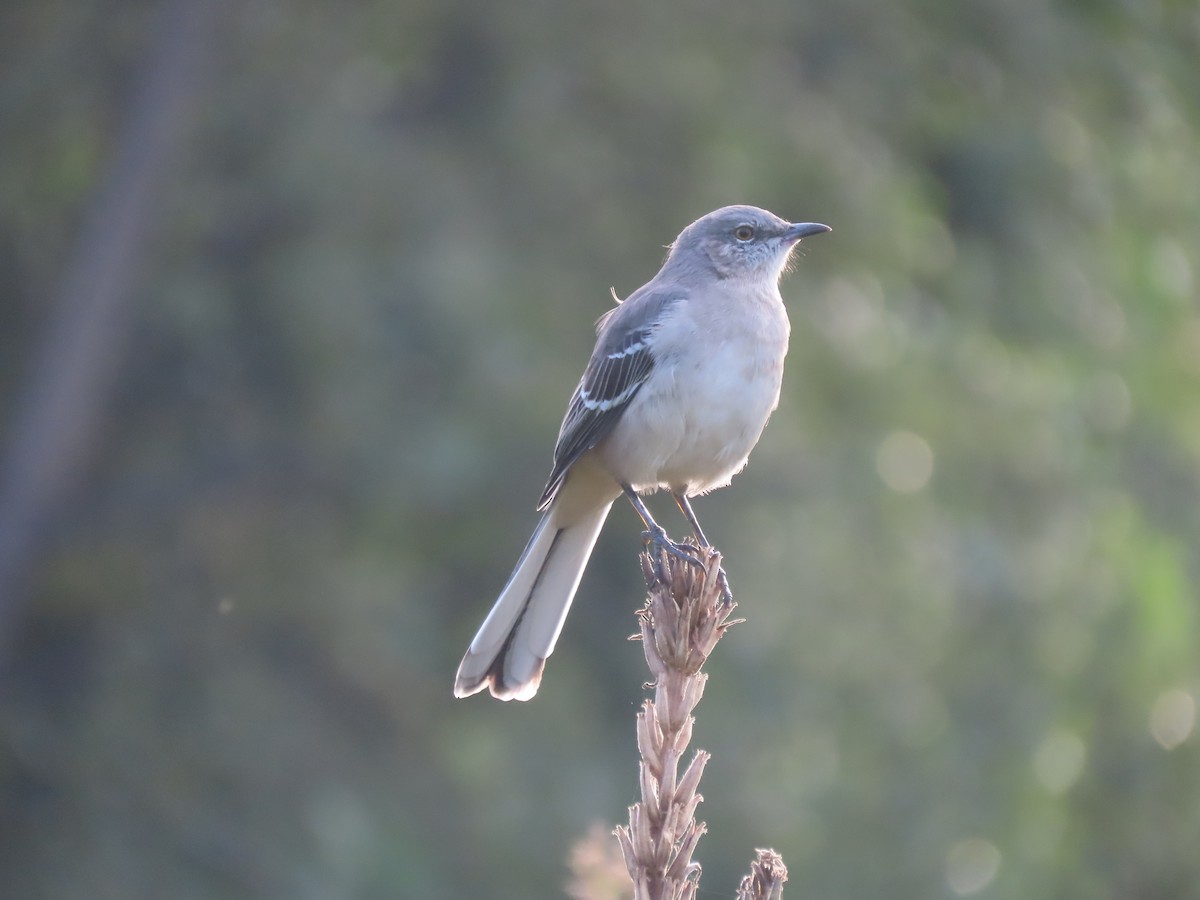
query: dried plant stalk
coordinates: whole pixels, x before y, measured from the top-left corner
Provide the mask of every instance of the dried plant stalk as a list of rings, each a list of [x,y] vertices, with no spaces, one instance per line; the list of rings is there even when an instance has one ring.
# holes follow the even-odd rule
[[[722,596],[721,555],[714,548],[687,547],[703,563],[702,567],[662,552],[657,560],[644,553],[641,560],[648,587],[647,605],[639,611],[640,635],[647,663],[653,676],[654,698],[645,702],[637,720],[637,742],[641,757],[640,776],[641,800],[629,808],[629,826],[615,829],[626,866],[634,885],[634,900],[690,900],[695,897],[701,868],[691,857],[706,826],[694,818],[696,809],[702,798],[697,789],[710,754],[698,749],[681,773],[680,766],[692,736],[693,710],[703,694],[707,675],[700,671],[712,648],[734,621],[729,619],[734,607]]]
[[[758,849],[750,873],[741,881],[736,900],[781,900],[783,885],[787,880],[787,870],[780,855],[769,849]]]
[[[679,768],[691,739],[694,720],[692,712],[702,696],[708,676],[700,669],[727,628],[742,621],[730,619],[735,604],[728,600],[719,551],[690,543],[684,546],[703,566],[660,552],[657,559],[643,553],[641,560],[648,588],[647,603],[638,614],[645,659],[653,676],[654,699],[645,701],[637,719],[637,740],[640,756],[640,800],[629,808],[629,824],[615,829],[622,856],[634,889],[633,900],[695,900],[702,868],[691,857],[707,826],[694,818],[702,798],[697,789],[710,753],[697,749],[681,775]],[[773,850],[759,849],[749,873],[739,885],[737,900],[780,900],[788,874],[781,857]]]

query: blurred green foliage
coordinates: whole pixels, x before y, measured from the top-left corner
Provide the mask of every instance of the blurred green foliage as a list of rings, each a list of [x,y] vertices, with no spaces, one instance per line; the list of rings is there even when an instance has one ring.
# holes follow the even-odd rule
[[[355,4],[259,0],[225,5],[186,147],[173,172],[139,291],[136,334],[88,481],[58,524],[0,681],[0,878],[6,898],[518,898],[562,895],[569,847],[596,819],[614,825],[636,795],[633,717],[645,676],[630,635],[641,596],[636,519],[618,506],[600,543],[538,697],[528,705],[451,700],[453,669],[529,533],[559,418],[591,345],[590,322],[652,275],[677,230],[714,206],[745,201],[835,229],[809,245],[784,285],[795,327],[783,402],[745,474],[698,506],[747,617],[714,658],[695,741],[715,754],[703,790],[705,891],[728,897],[757,845],[783,853],[794,897],[1200,898],[1200,743],[1193,728],[1200,685],[1200,69],[1200,11],[1183,0],[712,2],[385,0]],[[11,0],[0,14],[0,384],[6,416],[153,34],[154,3]]]

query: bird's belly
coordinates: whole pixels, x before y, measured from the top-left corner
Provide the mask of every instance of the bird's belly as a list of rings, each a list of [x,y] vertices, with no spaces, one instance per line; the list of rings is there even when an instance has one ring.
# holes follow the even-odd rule
[[[736,354],[731,352],[706,359],[702,372],[677,372],[674,379],[659,383],[656,393],[639,396],[599,450],[607,467],[617,479],[643,491],[663,487],[693,495],[724,486],[744,466],[778,400],[783,367],[775,354]]]

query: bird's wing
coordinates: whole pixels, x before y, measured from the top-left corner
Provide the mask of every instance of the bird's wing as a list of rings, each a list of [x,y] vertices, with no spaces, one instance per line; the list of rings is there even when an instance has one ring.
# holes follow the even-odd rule
[[[571,466],[610,432],[653,370],[655,360],[651,347],[653,332],[665,313],[685,297],[678,289],[665,291],[648,285],[602,316],[598,323],[598,339],[590,360],[568,406],[555,447],[553,468],[538,506],[539,511],[547,507],[561,486]]]

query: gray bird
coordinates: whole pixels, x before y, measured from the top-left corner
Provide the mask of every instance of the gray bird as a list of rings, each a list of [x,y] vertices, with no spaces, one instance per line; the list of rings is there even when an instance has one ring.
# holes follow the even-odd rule
[[[489,688],[495,698],[527,700],[535,695],[594,545],[613,502],[624,492],[646,524],[647,538],[677,553],[682,552],[654,521],[638,495],[664,489],[672,494],[702,546],[709,546],[687,499],[725,485],[744,467],[778,401],[790,327],[778,285],[792,251],[801,239],[832,230],[818,223],[792,224],[756,206],[729,206],[707,214],[681,231],[657,276],[599,319],[596,346],[569,404],[557,440],[550,477],[537,507],[542,517],[508,581],[470,645],[458,669],[454,693],[461,698]]]

